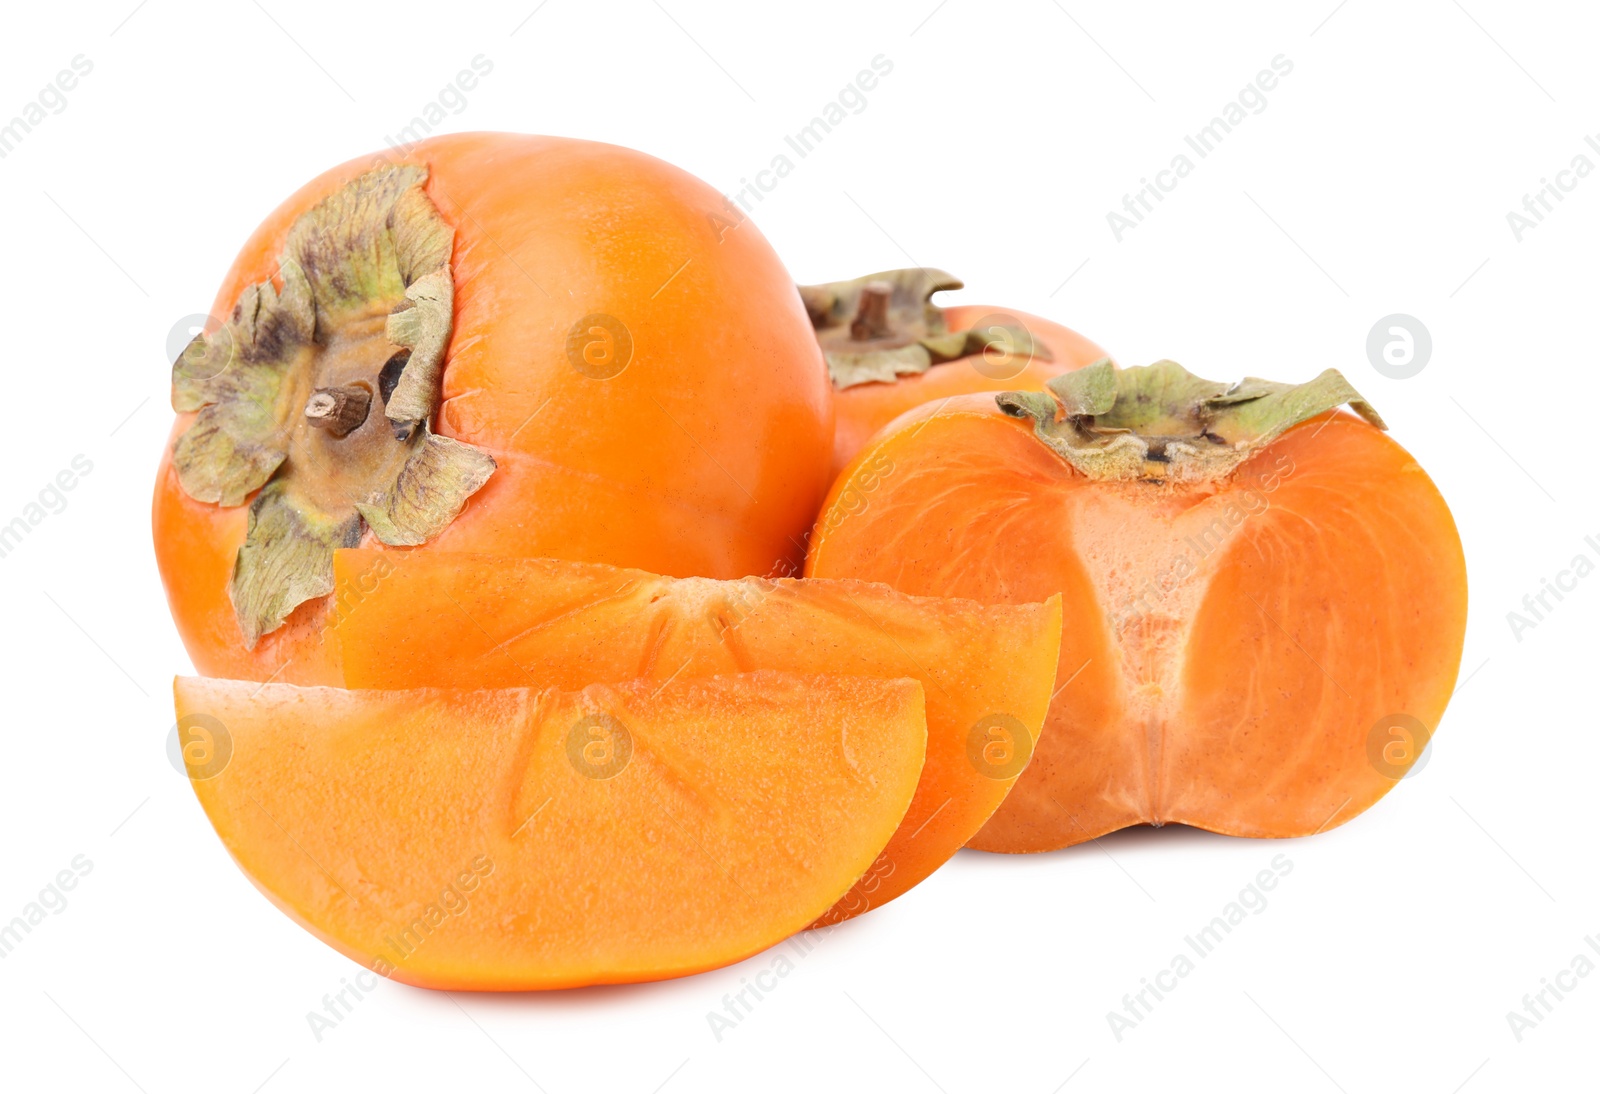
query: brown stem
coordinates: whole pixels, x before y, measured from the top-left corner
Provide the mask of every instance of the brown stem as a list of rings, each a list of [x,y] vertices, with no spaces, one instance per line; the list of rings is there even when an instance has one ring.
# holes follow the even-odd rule
[[[888,313],[893,286],[887,282],[873,281],[862,287],[859,297],[857,314],[851,324],[850,333],[852,341],[868,341],[887,336],[893,332]]]
[[[316,389],[306,404],[304,415],[310,425],[327,431],[335,437],[343,437],[362,424],[367,418],[371,401],[371,391],[364,385],[357,383],[334,388]]]

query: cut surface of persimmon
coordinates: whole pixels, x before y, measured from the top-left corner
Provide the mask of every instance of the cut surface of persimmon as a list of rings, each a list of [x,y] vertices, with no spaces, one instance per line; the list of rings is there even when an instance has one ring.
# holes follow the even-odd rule
[[[922,689],[916,681],[758,673],[700,679],[591,686],[576,692],[530,689],[362,691],[192,678],[175,684],[179,725],[200,723],[232,748],[217,770],[190,768],[192,785],[220,838],[249,878],[285,912],[347,956],[387,976],[423,987],[468,990],[527,990],[663,979],[727,965],[773,945],[821,916],[868,868],[898,826],[918,781],[925,741]]]
[[[1295,836],[1340,825],[1371,806],[1409,770],[1439,722],[1457,677],[1466,620],[1466,575],[1461,545],[1448,507],[1421,466],[1385,433],[1377,415],[1334,370],[1298,387],[1250,379],[1231,385],[1203,381],[1170,362],[1129,370],[1104,363],[1050,381],[1049,390],[969,397],[905,414],[857,459],[894,465],[869,504],[844,510],[831,498],[812,543],[807,574],[884,581],[911,593],[1009,602],[1062,594],[1064,623],[1057,690],[1034,761],[972,846],[1000,852],[1060,848],[1130,825],[1175,822],[1241,836]],[[1334,409],[1348,402],[1360,416]]]
[[[799,287],[824,355],[835,394],[834,476],[838,475],[877,430],[916,405],[963,394],[1043,385],[1049,378],[1103,359],[1105,352],[1078,333],[1044,318],[1017,311],[982,305],[937,306],[930,301],[933,293],[963,288],[961,280],[938,269],[917,268],[886,271],[847,281]]]
[[[752,222],[721,231],[724,197],[697,178],[646,154],[596,142],[500,133],[444,135],[340,165],[295,192],[253,233],[221,283],[212,324],[173,364],[172,396],[178,418],[157,478],[153,510],[156,556],[176,624],[197,670],[208,675],[325,684],[338,679],[321,642],[334,549],[363,543],[573,558],[711,578],[798,571],[805,535],[831,479],[832,400],[820,352],[789,273]]]
[[[576,689],[592,682],[633,679],[676,680],[761,669],[919,679],[925,691],[928,727],[927,763],[903,823],[872,868],[823,920],[837,922],[891,900],[927,877],[971,838],[998,807],[1031,754],[1049,703],[1061,627],[1059,602],[987,607],[971,601],[907,596],[881,584],[847,581],[673,579],[634,570],[542,559],[343,549],[335,555],[337,618],[346,685],[354,688],[551,686]]]

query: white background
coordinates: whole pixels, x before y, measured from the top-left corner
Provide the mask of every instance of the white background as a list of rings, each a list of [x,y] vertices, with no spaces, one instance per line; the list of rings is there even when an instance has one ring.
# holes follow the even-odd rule
[[[95,66],[66,101],[0,162],[7,432],[0,524],[81,453],[94,469],[0,566],[8,742],[0,768],[0,921],[16,914],[79,853],[94,869],[0,965],[0,1087],[35,1090],[304,1091],[370,1089],[1059,1091],[1494,1091],[1593,1088],[1600,975],[1589,977],[1518,1043],[1505,1017],[1600,934],[1594,831],[1597,576],[1517,640],[1506,617],[1600,533],[1593,482],[1599,177],[1589,177],[1518,242],[1505,215],[1581,152],[1600,125],[1597,19],[1581,5],[1439,0],[1144,5],[1091,1],[715,4],[700,0],[528,1],[523,5],[121,2],[6,6],[0,38],[0,119],[21,108],[79,53]],[[526,997],[442,996],[386,982],[319,1043],[305,1018],[357,968],[280,916],[237,872],[165,755],[171,677],[190,666],[169,622],[149,543],[150,485],[169,426],[167,335],[182,317],[205,311],[238,246],[269,209],[320,170],[383,145],[479,53],[495,66],[441,130],[499,129],[586,137],[648,150],[732,193],[880,53],[894,72],[757,206],[754,218],[802,282],[923,263],[953,270],[973,287],[953,298],[1038,312],[1084,331],[1130,365],[1172,356],[1204,376],[1302,380],[1337,366],[1375,403],[1450,501],[1466,546],[1473,602],[1460,688],[1425,769],[1352,824],[1314,838],[1270,844],[1168,828],[1030,858],[963,853],[913,894],[828,936],[720,1043],[705,1017],[772,957],[677,982]],[[1105,1019],[1280,852],[1294,865],[1269,901],[1119,1043]],[[1105,217],[1280,53],[1294,71],[1137,229],[1116,240]],[[1434,357],[1415,379],[1381,377],[1364,350],[1373,323],[1401,311],[1431,329]]]

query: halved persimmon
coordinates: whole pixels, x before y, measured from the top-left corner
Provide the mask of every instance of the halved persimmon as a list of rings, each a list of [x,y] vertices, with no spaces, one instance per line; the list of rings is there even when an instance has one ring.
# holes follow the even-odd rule
[[[1445,501],[1413,458],[1386,435],[1376,414],[1335,371],[1297,387],[1250,379],[1230,385],[1200,380],[1170,362],[1124,370],[1105,362],[1051,381],[1048,391],[967,397],[914,410],[893,424],[857,460],[894,466],[866,505],[831,499],[811,545],[807,574],[884,581],[914,594],[960,596],[1001,603],[1064,596],[1059,683],[1035,760],[972,846],[1002,852],[1060,848],[1129,825],[1174,822],[1245,836],[1301,836],[1343,823],[1372,805],[1410,768],[1443,714],[1458,671],[1466,619],[1466,577],[1460,539]],[[1361,416],[1334,410],[1348,402]]]
[[[343,549],[335,554],[335,609],[345,683],[352,688],[551,686],[574,689],[598,681],[685,679],[761,669],[919,679],[926,695],[928,742],[922,777],[901,826],[867,875],[823,920],[832,923],[881,905],[921,882],[967,842],[999,806],[1031,754],[1049,703],[1061,630],[1059,602],[987,607],[970,601],[906,596],[884,585],[858,581],[674,579],[634,570],[552,560]]]
[[[916,268],[886,271],[847,281],[799,287],[826,359],[836,398],[833,473],[836,477],[876,432],[901,414],[923,403],[969,393],[1042,386],[1049,378],[1103,359],[1105,352],[1078,333],[1046,319],[1018,311],[982,305],[936,306],[930,300],[935,292],[963,288],[962,281],[939,269]]]
[[[222,841],[249,878],[286,913],[347,956],[380,973],[418,986],[462,990],[528,990],[670,978],[738,962],[807,926],[845,894],[893,834],[918,783],[925,741],[922,689],[916,681],[758,673],[589,687],[577,692],[530,689],[362,691],[191,678],[175,684],[180,725],[199,723],[232,748],[206,768],[189,768],[195,791]]]
[[[338,678],[321,643],[333,550],[362,542],[563,557],[715,578],[798,571],[806,532],[831,479],[832,400],[820,353],[789,274],[751,222],[724,229],[725,200],[705,183],[651,156],[610,145],[551,137],[477,133],[441,136],[334,168],[293,195],[254,232],[221,284],[214,327],[195,340],[173,366],[173,401],[179,417],[157,480],[153,517],[157,559],[180,636],[202,674],[325,684]]]

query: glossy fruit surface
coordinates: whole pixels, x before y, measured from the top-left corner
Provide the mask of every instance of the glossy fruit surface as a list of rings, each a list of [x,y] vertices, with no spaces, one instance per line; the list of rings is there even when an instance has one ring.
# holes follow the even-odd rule
[[[157,480],[153,519],[158,562],[180,632],[200,672],[246,678],[328,683],[338,678],[324,635],[333,550],[362,541],[604,562],[688,577],[793,572],[827,482],[833,403],[813,334],[786,270],[752,223],[721,233],[722,197],[702,182],[652,157],[605,144],[501,133],[446,136],[335,168],[294,194],[253,234],[221,285],[214,314],[228,318],[187,350],[173,369],[179,419]]]
[[[903,416],[858,458],[895,466],[868,503],[845,510],[832,498],[812,544],[808,575],[883,581],[908,592],[1009,603],[1062,594],[1064,619],[1056,695],[1033,763],[972,846],[995,851],[1037,851],[1074,844],[1129,825],[1175,822],[1248,837],[1304,835],[1339,825],[1371,806],[1409,770],[1439,722],[1456,680],[1465,628],[1466,578],[1462,550],[1449,509],[1425,473],[1335,372],[1296,388],[1253,380],[1226,386],[1192,377],[1168,362],[1145,370],[1098,366],[1051,383],[1052,390],[1000,397],[969,396]],[[1329,409],[1346,401],[1368,418]]]
[[[598,681],[677,680],[759,670],[917,678],[924,686],[928,727],[927,758],[916,793],[897,832],[874,866],[823,920],[832,923],[886,903],[924,879],[966,843],[998,807],[1026,763],[1049,704],[1061,627],[1058,602],[987,607],[970,601],[911,597],[879,584],[855,581],[675,579],[613,567],[538,559],[348,550],[336,554],[338,631],[346,684],[353,688],[549,686],[572,689]]]
[[[899,823],[918,781],[925,740],[921,687],[914,681],[760,673],[664,683],[649,681],[570,692],[530,689],[358,691],[185,677],[175,686],[180,724],[203,724],[232,747],[220,770],[189,767],[193,787],[222,841],[249,878],[288,915],[363,966],[414,985],[452,990],[525,990],[664,979],[730,964],[773,945],[824,913],[872,863]]]

